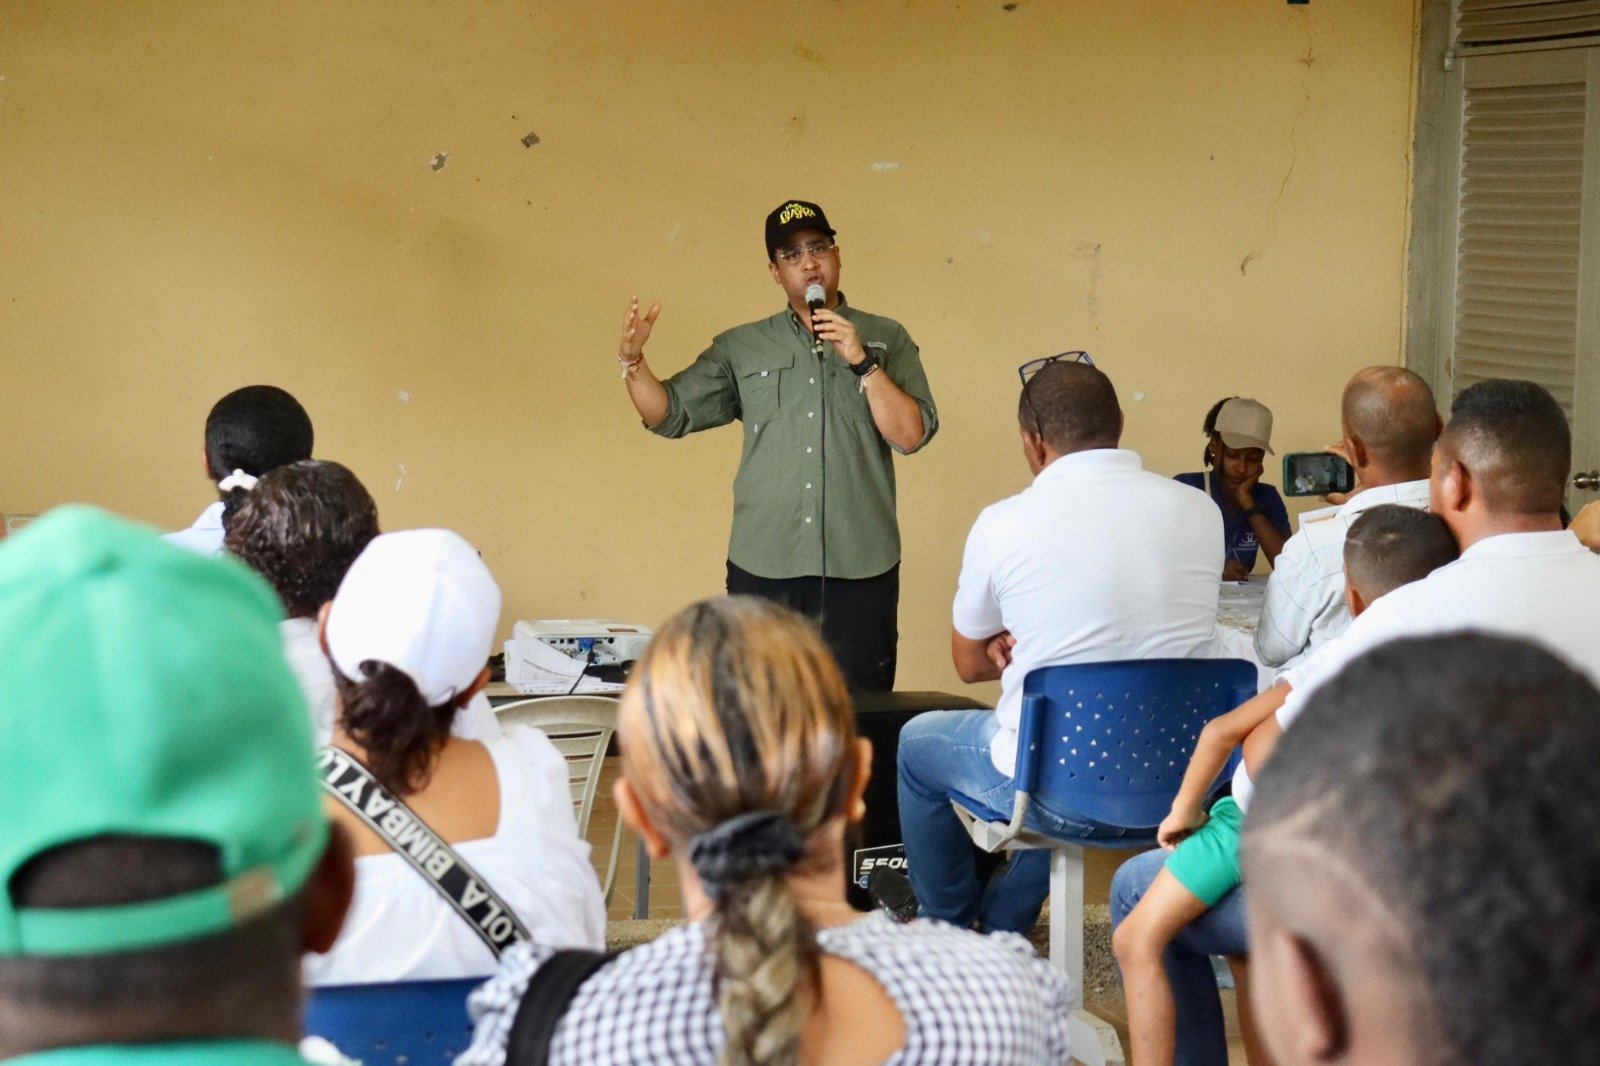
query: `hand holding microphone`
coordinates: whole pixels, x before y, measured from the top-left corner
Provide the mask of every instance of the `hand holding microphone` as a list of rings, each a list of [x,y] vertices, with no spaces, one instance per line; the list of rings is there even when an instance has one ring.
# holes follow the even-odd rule
[[[831,343],[842,359],[853,367],[861,363],[866,355],[855,327],[849,320],[825,307],[826,298],[824,288],[819,284],[813,284],[806,289],[806,302],[811,311],[813,336],[813,352],[821,357],[823,342]]]
[[[812,350],[814,355],[820,358],[823,354],[823,339],[817,332],[817,313],[825,309],[826,299],[826,294],[823,286],[817,283],[813,283],[805,290],[805,299],[811,314],[811,326],[813,334],[813,341]]]

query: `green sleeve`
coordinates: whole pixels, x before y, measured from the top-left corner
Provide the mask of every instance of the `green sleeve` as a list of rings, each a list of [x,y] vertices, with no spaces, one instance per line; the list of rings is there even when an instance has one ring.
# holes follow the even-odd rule
[[[898,327],[891,343],[884,361],[884,370],[898,387],[917,402],[922,416],[923,435],[911,449],[902,449],[890,442],[890,447],[900,454],[911,454],[923,448],[938,431],[938,414],[920,358],[919,350],[903,327]]]
[[[651,428],[651,432],[664,437],[679,438],[690,433],[725,425],[740,415],[739,397],[733,374],[721,344],[715,341],[692,364],[663,382],[669,401],[668,412],[660,423]]]

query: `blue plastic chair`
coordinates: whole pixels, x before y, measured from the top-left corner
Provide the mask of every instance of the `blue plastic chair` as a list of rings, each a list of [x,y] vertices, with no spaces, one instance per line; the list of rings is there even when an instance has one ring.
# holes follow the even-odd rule
[[[1240,659],[1150,659],[1041,667],[1024,678],[1016,774],[1016,800],[1011,811],[996,811],[953,791],[950,798],[976,844],[988,851],[1051,849],[1050,958],[1073,978],[1077,1008],[1083,1005],[1083,848],[1142,849],[1154,845],[1156,829],[1171,807],[1203,724],[1253,697],[1257,691],[1257,668]],[[1035,797],[1047,797],[1049,808],[1134,832],[1123,838],[1083,842],[1058,839],[1025,824],[1028,810]]]
[[[486,979],[482,978],[313,987],[309,993],[303,1027],[305,1035],[322,1037],[336,1046],[347,1057],[369,1065],[392,1064],[399,1066],[427,1066],[452,1063],[470,1044],[473,1029],[466,1010],[466,997]]]

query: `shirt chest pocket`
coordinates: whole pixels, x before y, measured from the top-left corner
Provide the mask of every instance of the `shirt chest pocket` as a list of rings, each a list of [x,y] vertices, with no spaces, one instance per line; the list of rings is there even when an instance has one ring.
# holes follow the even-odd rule
[[[743,365],[738,373],[738,388],[742,419],[748,433],[755,433],[776,418],[780,409],[780,379],[787,376],[783,373],[794,365],[793,353],[768,353]]]

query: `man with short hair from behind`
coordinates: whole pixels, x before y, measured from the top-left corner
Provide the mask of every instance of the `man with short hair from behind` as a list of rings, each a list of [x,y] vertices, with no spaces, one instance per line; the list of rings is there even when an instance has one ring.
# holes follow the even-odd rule
[[[1256,1015],[1277,1066],[1324,1064],[1433,1066],[1512,1063],[1590,1063],[1600,1061],[1600,851],[1600,697],[1591,680],[1549,652],[1524,641],[1473,633],[1456,632],[1389,643],[1358,659],[1316,693],[1260,778],[1243,837]]]
[[[206,508],[188,529],[167,534],[166,539],[207,556],[222,553],[226,523],[261,477],[275,468],[311,457],[314,440],[313,424],[303,406],[285,390],[271,385],[255,385],[237,389],[218,400],[209,413],[205,424],[204,459],[207,477],[214,484],[220,499]]]
[[[1243,928],[1243,901],[1234,890],[1241,884],[1238,851],[1241,825],[1248,811],[1252,779],[1266,764],[1281,733],[1273,716],[1285,700],[1291,681],[1281,679],[1273,687],[1204,725],[1170,812],[1158,828],[1157,839],[1162,848],[1131,861],[1161,867],[1148,889],[1128,914],[1125,900],[1113,895],[1113,945],[1126,993],[1132,1057],[1144,1066],[1174,1062],[1177,996],[1168,973],[1168,947],[1186,926],[1220,907],[1233,911],[1217,922]],[[1437,516],[1405,506],[1384,504],[1364,510],[1351,525],[1344,547],[1347,602],[1353,618],[1392,590],[1420,579],[1457,558],[1457,547],[1447,527]],[[1205,806],[1235,750],[1240,753],[1230,793]],[[1247,1047],[1254,1056],[1255,1029],[1241,1000],[1240,1021]],[[1240,993],[1249,986],[1243,958],[1229,958]],[[1185,987],[1186,1009],[1197,1009],[1199,994]]]
[[[1012,809],[1023,679],[1032,669],[1052,664],[1216,655],[1219,645],[1215,614],[1223,556],[1223,516],[1205,493],[1143,469],[1139,454],[1119,447],[1124,419],[1111,380],[1091,364],[1057,358],[1026,380],[1017,408],[1022,449],[1034,479],[1029,489],[984,509],[969,534],[953,611],[952,656],[957,672],[968,683],[1000,679],[1003,691],[996,711],[929,711],[904,726],[898,749],[899,810],[911,881],[924,916],[988,930],[1024,932],[1034,926],[1048,889],[1049,853],[1020,852],[1007,861],[988,888],[979,882],[970,841],[948,801],[953,789],[1002,812]],[[1052,809],[1049,797],[1034,797],[1028,823],[1068,839],[1116,839],[1127,831],[1091,822],[1078,812]]]
[[[1491,379],[1462,390],[1453,404],[1450,420],[1434,449],[1430,485],[1432,512],[1445,520],[1461,549],[1460,559],[1379,599],[1317,655],[1284,673],[1292,686],[1274,717],[1285,731],[1318,688],[1366,650],[1390,641],[1468,628],[1533,640],[1555,651],[1592,678],[1600,679],[1600,560],[1569,530],[1562,530],[1560,511],[1570,463],[1570,433],[1564,413],[1546,389],[1525,380]],[[1186,928],[1168,951],[1167,966],[1179,995],[1177,1057],[1180,1066],[1220,1063],[1209,1051],[1223,1045],[1222,1020],[1213,985],[1202,1002],[1196,975],[1207,954],[1239,954],[1248,951],[1241,931],[1216,921],[1225,904]],[[1121,867],[1113,880],[1113,895],[1126,909],[1147,891],[1156,873],[1137,858]]]
[[[299,1064],[301,954],[331,946],[350,902],[354,875],[350,841],[323,816],[304,705],[279,649],[279,604],[270,589],[235,561],[204,558],[160,542],[154,533],[91,508],[69,506],[43,518],[0,547],[0,729],[8,762],[0,787],[0,1060],[27,1066],[111,1066],[123,1063],[266,1066]]]
[[[1429,508],[1449,525],[1462,550],[1459,561],[1374,603],[1328,651],[1296,678],[1296,686],[1277,716],[1286,727],[1314,689],[1367,649],[1390,640],[1468,627],[1535,640],[1563,655],[1577,668],[1600,680],[1600,562],[1562,522],[1561,512],[1571,458],[1571,435],[1564,412],[1546,389],[1527,380],[1491,379],[1466,388],[1453,402],[1450,421],[1434,449]]]
[[[1430,451],[1442,428],[1431,389],[1419,375],[1398,366],[1372,366],[1359,371],[1346,386],[1341,400],[1341,451],[1356,469],[1359,490],[1338,507],[1302,515],[1300,530],[1286,542],[1269,580],[1255,642],[1257,657],[1268,667],[1288,667],[1344,631],[1351,621],[1344,599],[1342,547],[1347,530],[1363,510],[1382,503],[1427,508]]]

